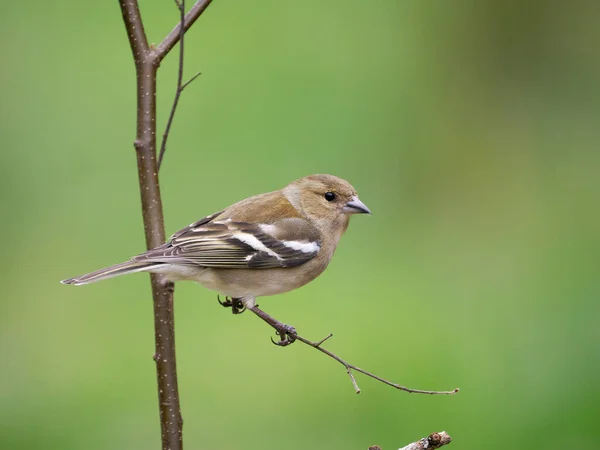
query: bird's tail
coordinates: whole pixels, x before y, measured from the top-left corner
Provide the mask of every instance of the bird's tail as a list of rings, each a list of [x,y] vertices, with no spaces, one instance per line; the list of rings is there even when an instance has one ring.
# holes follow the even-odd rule
[[[129,261],[110,266],[81,276],[60,281],[62,284],[75,285],[83,285],[126,274],[145,271],[150,271],[160,266],[164,266],[164,264],[149,262],[142,262]]]

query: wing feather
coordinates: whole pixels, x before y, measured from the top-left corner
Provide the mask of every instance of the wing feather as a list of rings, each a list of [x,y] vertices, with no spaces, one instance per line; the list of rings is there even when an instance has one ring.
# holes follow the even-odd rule
[[[155,262],[218,268],[242,268],[263,269],[279,267],[295,267],[305,263],[316,256],[320,248],[317,230],[304,219],[295,218],[272,222],[268,225],[226,220],[214,220],[222,213],[216,213],[198,221],[172,235],[169,241],[161,246],[134,257],[134,261]]]

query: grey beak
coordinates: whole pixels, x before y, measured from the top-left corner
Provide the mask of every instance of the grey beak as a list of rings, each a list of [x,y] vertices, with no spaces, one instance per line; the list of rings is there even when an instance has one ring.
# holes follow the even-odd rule
[[[357,196],[353,196],[351,200],[344,206],[344,211],[354,214],[355,213],[364,213],[371,214],[370,210]]]

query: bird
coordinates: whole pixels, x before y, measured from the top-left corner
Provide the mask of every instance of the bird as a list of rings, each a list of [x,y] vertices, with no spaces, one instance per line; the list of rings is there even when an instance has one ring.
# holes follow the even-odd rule
[[[279,190],[250,197],[192,223],[171,236],[166,243],[137,255],[125,262],[107,267],[81,276],[62,280],[61,283],[69,285],[83,285],[131,273],[146,272],[161,274],[169,281],[192,280],[209,289],[225,295],[227,300],[220,303],[236,314],[248,309],[274,328],[281,339],[275,344],[285,346],[295,341],[296,329],[277,320],[258,307],[256,298],[284,293],[305,285],[319,276],[330,263],[340,239],[346,230],[353,214],[371,214],[370,210],[359,198],[355,189],[348,181],[329,174],[315,174],[298,179]]]

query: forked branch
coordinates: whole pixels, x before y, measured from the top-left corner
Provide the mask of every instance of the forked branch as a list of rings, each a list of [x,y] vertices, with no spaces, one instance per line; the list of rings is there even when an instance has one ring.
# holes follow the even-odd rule
[[[322,347],[322,344],[334,335],[330,334],[323,339],[317,342],[313,342],[299,335],[295,335],[295,339],[302,342],[307,345],[310,346],[327,355],[344,366],[349,377],[357,394],[359,394],[361,391],[354,376],[352,371],[356,371],[397,389],[410,393],[434,395],[452,395],[459,392],[459,388],[449,391],[439,391],[414,389],[394,383],[349,363],[330,351]]]
[[[184,83],[183,81],[184,63],[184,55],[185,15],[185,0],[181,0],[181,2],[174,0],[180,13],[179,38],[179,57],[178,68],[177,87],[172,106],[162,139],[158,160],[158,169],[160,169],[166,149],[166,145],[175,114],[181,94],[185,88],[199,76],[200,72],[196,73],[193,77]]]
[[[322,344],[331,338],[334,334],[330,334],[319,341],[315,342],[309,340],[299,335],[294,327],[283,323],[268,314],[256,305],[247,308],[268,324],[275,329],[276,333],[279,337],[279,341],[271,340],[276,345],[284,347],[289,345],[296,341],[300,341],[316,349],[332,358],[344,366],[349,377],[357,394],[361,392],[353,373],[353,370],[395,388],[409,393],[413,393],[433,395],[451,395],[459,392],[458,387],[451,391],[437,391],[414,389],[394,383],[349,363],[330,351],[322,347]],[[228,297],[225,302],[221,302],[217,295],[218,302],[223,306],[232,308],[232,313],[237,314],[243,312],[245,308],[240,299],[233,299]]]
[[[173,29],[154,50],[154,54],[160,62],[177,43],[181,36],[179,24],[173,28]],[[206,9],[212,0],[197,0],[190,10],[184,17],[184,32],[188,30]]]

